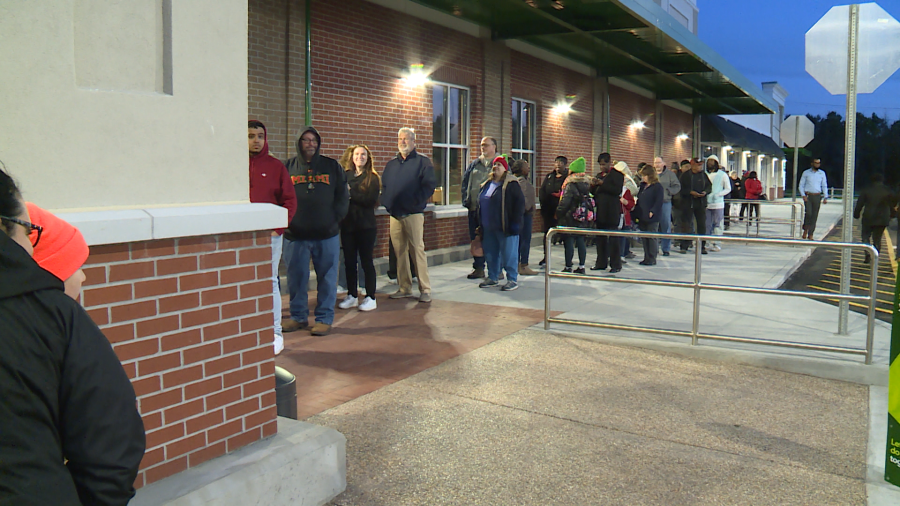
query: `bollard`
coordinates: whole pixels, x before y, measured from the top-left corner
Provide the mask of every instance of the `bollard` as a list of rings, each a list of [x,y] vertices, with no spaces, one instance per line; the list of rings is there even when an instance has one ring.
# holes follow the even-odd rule
[[[297,404],[296,377],[288,371],[280,367],[275,366],[275,376],[276,384],[275,389],[276,395],[277,415],[297,420]]]

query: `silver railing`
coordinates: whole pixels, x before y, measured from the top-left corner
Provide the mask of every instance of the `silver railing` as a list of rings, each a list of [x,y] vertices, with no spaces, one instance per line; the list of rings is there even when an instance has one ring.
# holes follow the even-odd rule
[[[725,199],[725,205],[736,204],[741,205],[748,204],[747,216],[743,222],[746,228],[745,237],[749,237],[752,225],[755,224],[756,230],[755,236],[759,236],[760,230],[760,224],[790,225],[790,237],[793,238],[799,237],[797,231],[802,226],[804,214],[804,203],[801,201],[794,202],[782,200],[758,200],[736,199]],[[759,208],[757,210],[757,218],[750,219],[751,210],[750,205],[767,206],[791,206],[791,219],[773,218],[764,218],[760,217]],[[730,227],[734,227],[736,222],[741,223],[740,219],[731,217],[729,220]]]
[[[861,250],[868,253],[872,258],[868,295],[839,294],[805,291],[785,290],[705,283],[701,282],[702,258],[701,241],[711,240],[749,244],[809,247],[812,243],[806,240],[786,239],[751,238],[720,236],[613,231],[562,227],[555,227],[550,229],[545,239],[546,262],[545,267],[545,288],[544,329],[548,331],[551,323],[567,324],[609,329],[647,332],[674,336],[691,337],[691,344],[697,346],[699,339],[705,339],[756,344],[858,355],[865,355],[865,364],[871,364],[874,336],[875,312],[878,267],[879,259],[877,250],[872,245],[857,243],[814,243],[818,246]],[[791,296],[865,303],[868,305],[865,349],[748,337],[743,337],[704,333],[700,332],[700,294],[704,290]],[[686,331],[620,324],[594,322],[551,317],[551,278],[583,279],[583,280],[656,286],[692,288],[693,292],[692,330]],[[694,266],[693,281],[676,281],[633,279],[558,272],[552,272],[550,251],[553,237],[557,234],[620,237],[645,237],[659,239],[685,240],[694,242]]]

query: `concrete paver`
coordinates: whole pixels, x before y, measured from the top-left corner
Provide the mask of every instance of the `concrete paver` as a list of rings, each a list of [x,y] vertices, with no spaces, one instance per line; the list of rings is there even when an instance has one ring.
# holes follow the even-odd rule
[[[373,393],[312,417],[309,421],[337,429],[348,437],[348,490],[334,501],[335,505],[472,504],[775,504],[865,504],[866,387],[736,365],[723,365],[656,352],[586,342],[525,330]]]

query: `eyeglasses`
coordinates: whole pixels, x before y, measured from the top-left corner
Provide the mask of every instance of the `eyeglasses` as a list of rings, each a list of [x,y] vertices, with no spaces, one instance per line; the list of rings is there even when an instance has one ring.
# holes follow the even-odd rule
[[[2,220],[17,224],[22,226],[29,230],[29,237],[34,239],[30,240],[35,248],[38,244],[41,237],[43,231],[43,227],[31,223],[26,221],[15,218],[0,216],[0,220]]]

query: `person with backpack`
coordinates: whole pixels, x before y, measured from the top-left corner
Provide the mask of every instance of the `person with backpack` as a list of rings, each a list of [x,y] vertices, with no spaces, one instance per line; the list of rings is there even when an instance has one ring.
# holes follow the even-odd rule
[[[569,174],[562,186],[560,199],[556,214],[560,226],[579,228],[593,228],[596,220],[596,206],[590,191],[591,177],[585,174],[586,162],[583,157],[579,157],[569,165]],[[585,236],[581,235],[567,234],[563,238],[565,250],[565,267],[562,272],[585,274],[586,251]],[[573,270],[574,249],[577,244],[579,259],[579,267]]]
[[[609,170],[611,159],[609,153],[601,153],[598,158],[601,173],[606,175],[601,179],[595,178],[594,183],[591,187],[591,193],[595,196],[597,208],[597,217],[596,224],[598,229],[607,230],[616,230],[620,228],[622,205],[620,201],[624,184],[624,174],[617,170]],[[612,272],[620,272],[622,265],[622,260],[620,250],[621,240],[617,237],[597,236],[596,243],[597,259],[591,270],[604,270],[609,266]]]
[[[478,196],[477,215],[479,227],[475,230],[482,238],[483,250],[487,268],[487,278],[479,284],[479,288],[489,288],[499,285],[499,277],[502,270],[506,271],[507,283],[501,287],[501,291],[512,291],[517,289],[519,251],[518,246],[525,208],[525,199],[517,177],[510,173],[507,159],[503,154],[493,158],[491,177],[482,185]]]

